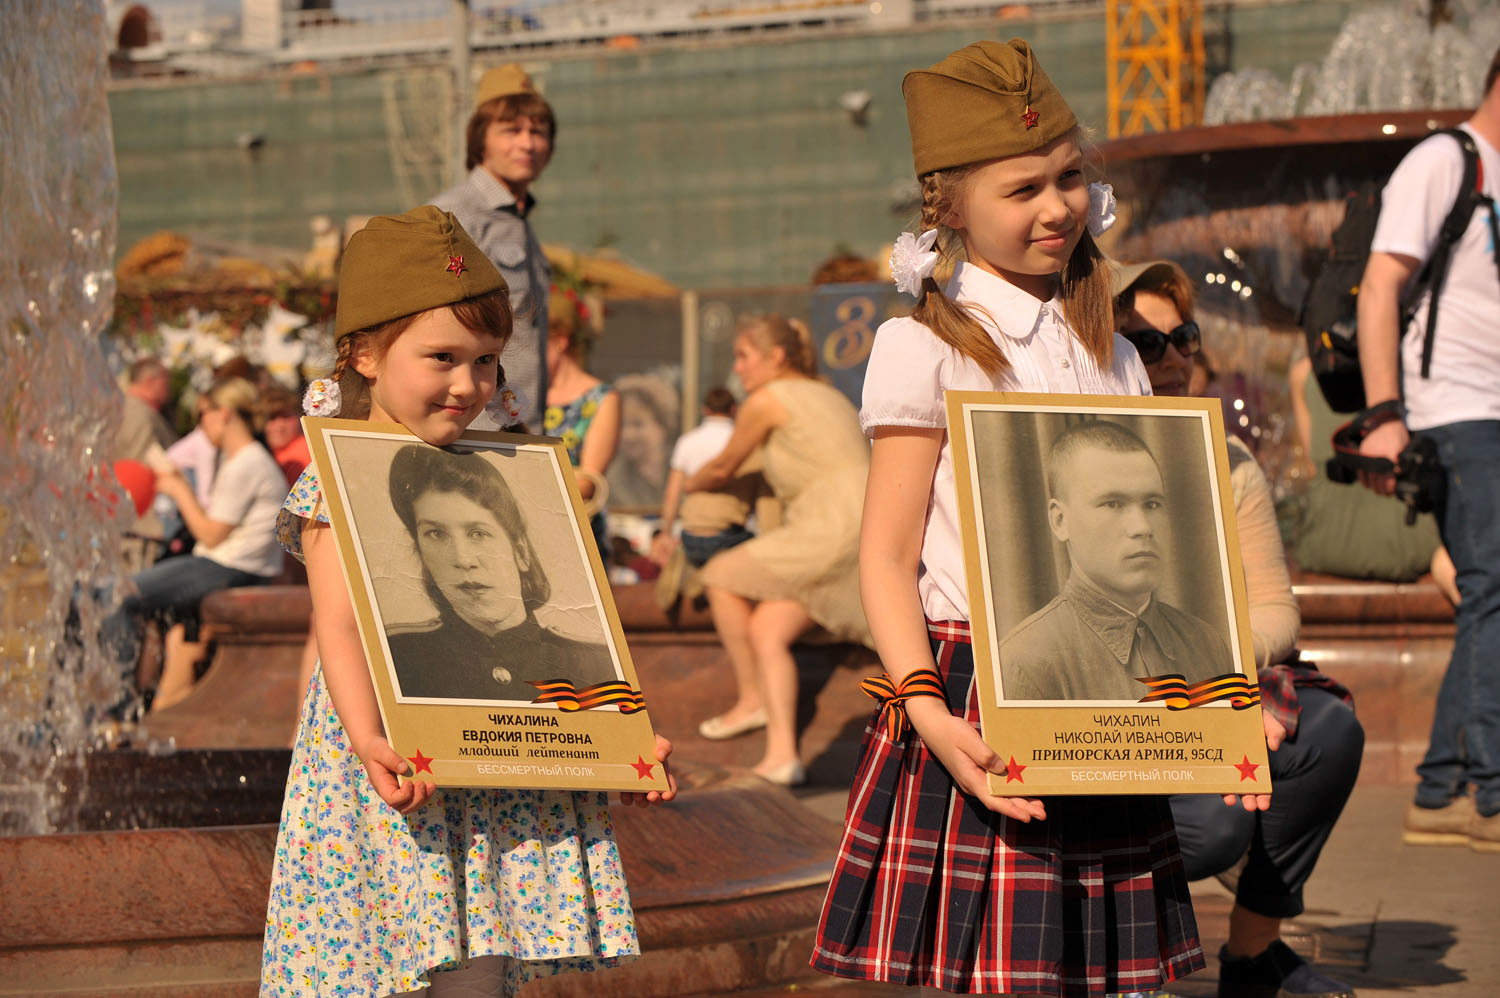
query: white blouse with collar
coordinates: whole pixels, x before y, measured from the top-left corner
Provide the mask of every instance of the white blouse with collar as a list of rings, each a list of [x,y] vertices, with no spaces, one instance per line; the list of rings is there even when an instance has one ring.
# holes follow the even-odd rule
[[[991,376],[943,342],[927,326],[912,318],[891,319],[879,327],[865,376],[860,420],[867,435],[886,426],[946,428],[945,390],[964,390],[1113,395],[1151,395],[1148,376],[1132,344],[1115,334],[1112,365],[1105,371],[1079,343],[1065,320],[1061,300],[1040,301],[997,276],[965,263],[958,263],[945,291],[950,300],[981,306],[975,315],[1001,349],[1010,366],[998,376]],[[917,583],[924,612],[931,621],[970,619],[950,439],[945,431],[930,499]]]

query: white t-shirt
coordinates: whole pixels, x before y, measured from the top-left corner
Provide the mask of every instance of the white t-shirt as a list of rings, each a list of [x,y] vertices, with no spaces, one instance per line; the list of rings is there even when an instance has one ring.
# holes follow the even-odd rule
[[[1106,395],[1151,395],[1149,378],[1132,344],[1116,334],[1111,369],[1102,371],[1067,326],[1060,300],[1041,302],[987,271],[960,262],[946,289],[949,299],[978,304],[999,324],[999,328],[977,314],[1011,365],[999,377],[992,377],[937,338],[925,325],[912,318],[891,319],[879,327],[865,377],[860,418],[866,434],[881,426],[946,428],[944,390],[1055,392]],[[950,439],[945,432],[935,474],[922,547],[918,586],[924,612],[931,621],[970,619]]]
[[[282,551],[275,534],[276,517],[288,493],[285,476],[269,452],[260,443],[250,443],[222,462],[214,478],[211,497],[205,511],[211,520],[235,525],[228,536],[218,544],[210,547],[200,543],[194,546],[194,555],[210,559],[222,565],[262,576],[275,576],[282,570]]]
[[[720,415],[705,416],[699,425],[681,435],[675,443],[670,460],[670,468],[691,476],[723,451],[734,431],[734,421],[731,417]]]
[[[185,472],[191,471],[195,494],[200,504],[206,509],[211,500],[213,483],[219,452],[208,439],[201,427],[196,428],[170,446],[166,452],[167,457]]]
[[[1466,231],[1454,248],[1439,305],[1429,379],[1421,378],[1421,356],[1427,321],[1427,295],[1423,297],[1402,342],[1402,368],[1408,427],[1419,430],[1462,421],[1500,419],[1500,282],[1486,209],[1475,210]],[[1460,145],[1450,136],[1433,135],[1413,148],[1393,172],[1383,192],[1382,208],[1371,250],[1402,255],[1425,261],[1435,247],[1442,224],[1457,199],[1462,181],[1463,161]],[[1465,124],[1464,130],[1474,135],[1483,170],[1483,193],[1495,197],[1500,171],[1500,153]]]

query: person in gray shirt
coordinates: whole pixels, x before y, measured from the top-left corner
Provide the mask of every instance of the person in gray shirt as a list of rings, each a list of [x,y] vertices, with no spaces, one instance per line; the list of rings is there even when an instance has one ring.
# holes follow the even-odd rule
[[[507,383],[521,394],[522,420],[531,432],[539,432],[547,390],[547,313],[551,268],[527,220],[536,203],[528,189],[550,162],[557,126],[551,109],[519,65],[509,64],[488,70],[479,82],[476,109],[466,129],[466,166],[470,172],[463,181],[435,197],[431,203],[453,215],[505,277],[515,318],[513,333],[500,358]]]

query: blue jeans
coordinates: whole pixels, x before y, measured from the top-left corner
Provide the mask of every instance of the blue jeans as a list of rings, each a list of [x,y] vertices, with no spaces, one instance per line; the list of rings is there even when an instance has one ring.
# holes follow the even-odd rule
[[[681,542],[685,558],[693,567],[700,568],[717,553],[731,548],[755,536],[742,525],[734,525],[721,532],[707,535],[693,534],[684,531],[681,535]]]
[[[1434,441],[1447,475],[1446,504],[1436,511],[1441,537],[1455,565],[1460,596],[1453,654],[1439,689],[1429,748],[1417,770],[1420,780],[1415,797],[1418,806],[1441,807],[1471,788],[1477,810],[1484,815],[1500,812],[1500,420],[1453,423],[1419,432]]]
[[[114,648],[122,665],[132,665],[139,654],[144,620],[148,615],[160,615],[172,622],[184,618],[196,619],[197,606],[205,596],[222,589],[271,583],[273,579],[226,566],[206,558],[188,555],[161,560],[133,577],[138,592],[124,599],[118,609],[102,622],[102,633],[106,642]]]

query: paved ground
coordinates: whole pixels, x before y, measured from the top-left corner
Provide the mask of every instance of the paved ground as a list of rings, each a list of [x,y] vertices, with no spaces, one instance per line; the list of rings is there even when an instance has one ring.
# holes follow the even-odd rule
[[[1355,985],[1360,997],[1429,996],[1436,998],[1490,998],[1500,992],[1500,854],[1480,854],[1463,847],[1416,847],[1401,843],[1400,821],[1410,793],[1406,788],[1373,787],[1357,789],[1306,890],[1308,912],[1289,926],[1288,942],[1329,973]],[[1205,947],[1215,954],[1226,934],[1231,895],[1212,879],[1193,885]],[[791,987],[759,993],[764,998],[804,994],[846,997],[910,995],[906,989],[812,979]],[[804,803],[820,813],[840,821],[844,805],[843,793],[819,789],[803,791]],[[1217,962],[1211,954],[1208,969],[1180,983],[1175,992],[1193,998],[1215,995]],[[921,996],[936,996],[942,992],[923,990]]]

